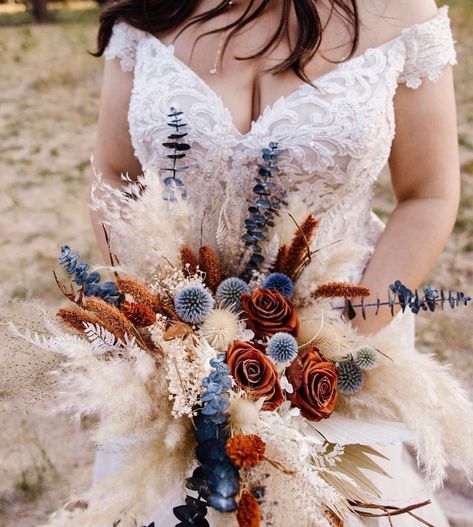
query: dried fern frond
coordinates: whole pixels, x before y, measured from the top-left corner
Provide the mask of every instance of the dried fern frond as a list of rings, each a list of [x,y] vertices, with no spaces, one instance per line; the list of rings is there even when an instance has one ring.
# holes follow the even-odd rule
[[[287,253],[284,264],[284,270],[283,272],[293,279],[297,277],[301,265],[310,251],[310,246],[314,238],[319,222],[315,216],[310,213],[295,233],[291,243],[287,249]]]
[[[125,335],[133,335],[133,328],[131,323],[121,311],[99,298],[95,297],[88,297],[85,301],[85,309],[93,313],[97,318],[99,323],[119,340],[124,341],[125,339]]]
[[[345,298],[368,297],[370,294],[370,290],[367,286],[358,285],[347,282],[330,282],[325,284],[320,285],[311,295],[315,298],[330,298],[341,297]]]
[[[198,262],[191,249],[187,246],[182,246],[180,250],[180,257],[182,269],[188,272],[191,276],[197,272],[197,268]]]
[[[205,282],[208,287],[214,292],[217,288],[217,287],[221,281],[221,268],[219,260],[213,249],[208,246],[202,246],[199,250],[199,266],[201,270],[205,273]]]
[[[79,307],[71,307],[69,308],[60,308],[57,313],[57,317],[58,317],[68,326],[73,329],[82,333],[86,332],[85,331],[86,324],[93,324],[97,323],[97,319],[88,313],[83,309]]]
[[[134,326],[139,327],[146,327],[151,325],[155,323],[156,319],[156,315],[154,311],[149,307],[143,304],[139,304],[134,302],[129,302],[125,301],[120,304],[120,309],[126,317]]]
[[[161,312],[162,308],[162,303],[159,297],[153,293],[145,284],[135,278],[128,276],[119,276],[117,279],[117,284],[121,293],[131,295],[136,303],[145,305],[151,309],[156,313]]]

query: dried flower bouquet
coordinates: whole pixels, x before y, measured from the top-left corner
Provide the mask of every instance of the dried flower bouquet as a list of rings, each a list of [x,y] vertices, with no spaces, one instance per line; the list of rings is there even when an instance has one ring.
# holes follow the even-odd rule
[[[406,313],[469,304],[469,296],[426,288],[421,296],[396,281],[386,301],[352,306],[350,299],[367,297],[371,292],[356,284],[334,281],[344,264],[347,249],[342,242],[321,259],[313,244],[320,223],[308,210],[300,225],[294,222],[290,202],[274,182],[280,148],[274,142],[264,149],[242,238],[240,273],[230,276],[216,246],[189,247],[193,220],[178,162],[187,148],[179,111],[170,112],[170,176],[147,172],[136,182],[129,182],[125,191],[110,187],[98,177],[93,204],[103,214],[110,251],[112,281],[106,281],[66,245],[62,248],[58,263],[66,270],[55,279],[72,304],[59,309],[56,321],[45,316],[40,332],[35,324],[30,331],[12,327],[12,347],[28,346],[51,358],[59,409],[77,419],[93,413],[101,417],[93,434],[98,444],[120,441],[124,457],[123,465],[107,479],[76,497],[50,518],[47,527],[135,526],[148,524],[164,504],[163,497],[169,487],[182,488],[182,504],[173,509],[178,527],[285,525],[288,516],[295,525],[334,526],[361,526],[366,516],[407,514],[421,520],[423,503],[407,504],[405,508],[387,507],[368,474],[384,474],[377,446],[412,439],[431,486],[441,485],[448,462],[472,475],[473,457],[469,442],[473,432],[473,406],[446,367],[414,349],[404,333]],[[372,337],[362,337],[352,327],[349,320],[359,308],[364,316],[385,304],[401,310],[388,327]],[[12,382],[5,392],[14,395],[21,391]],[[287,239],[270,236],[275,232],[293,232]],[[347,317],[333,300],[344,300]],[[63,285],[67,274],[73,284]]]

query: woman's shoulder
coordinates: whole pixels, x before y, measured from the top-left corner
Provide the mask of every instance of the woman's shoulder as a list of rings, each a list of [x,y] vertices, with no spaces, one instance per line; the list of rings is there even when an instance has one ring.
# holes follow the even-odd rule
[[[141,40],[145,38],[146,34],[145,32],[134,27],[125,20],[117,20],[114,25],[111,37],[105,50],[104,55],[106,59],[119,59],[123,70],[126,71],[132,71],[135,65],[137,48]]]
[[[435,17],[440,11],[435,1],[436,0],[384,0],[385,7],[384,12],[384,17],[396,25],[403,29],[427,22]]]
[[[435,0],[361,0],[359,3],[361,21],[369,37],[373,42],[370,44],[380,43],[391,40],[412,28],[422,24],[427,24],[436,18],[444,16],[447,12],[447,8],[438,8]]]

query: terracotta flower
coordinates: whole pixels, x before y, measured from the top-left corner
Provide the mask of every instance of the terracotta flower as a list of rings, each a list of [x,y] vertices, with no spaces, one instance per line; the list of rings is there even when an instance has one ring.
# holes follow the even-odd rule
[[[256,465],[264,459],[266,447],[265,443],[258,435],[254,434],[247,435],[239,434],[228,439],[226,443],[226,451],[228,456],[234,465],[238,468],[249,468]]]
[[[261,514],[260,507],[256,499],[251,492],[246,490],[242,494],[238,503],[237,520],[239,527],[259,527],[261,524]]]
[[[287,368],[286,373],[288,379],[294,387],[294,392],[286,395],[293,405],[299,408],[303,416],[312,421],[319,421],[329,417],[332,413],[335,407],[337,396],[337,371],[335,365],[325,360],[320,354],[316,348],[312,347],[302,352],[296,360]]]
[[[292,302],[284,297],[279,291],[272,289],[260,288],[251,293],[243,293],[241,296],[242,307],[246,314],[248,319],[248,326],[252,328],[256,335],[261,338],[272,335],[278,332],[286,332],[297,336],[299,328],[299,323]]]
[[[261,409],[270,411],[277,409],[284,400],[282,389],[280,385],[276,368],[269,358],[259,349],[255,347],[252,343],[237,340],[227,349],[227,354],[226,361],[232,375],[238,385],[248,393],[256,398],[266,398]]]

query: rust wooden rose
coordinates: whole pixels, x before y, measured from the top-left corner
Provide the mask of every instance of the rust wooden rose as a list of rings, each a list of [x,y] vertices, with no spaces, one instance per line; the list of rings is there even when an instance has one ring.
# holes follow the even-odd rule
[[[287,393],[287,397],[291,400],[292,404],[300,409],[303,416],[309,420],[314,421],[319,421],[329,417],[332,413],[335,407],[337,395],[337,371],[335,365],[327,361],[321,356],[316,348],[311,347],[302,352],[296,360],[287,368],[286,373],[288,379],[294,387],[294,393],[291,394]]]
[[[282,294],[277,290],[262,288],[258,288],[252,294],[244,293],[241,296],[241,300],[242,306],[248,318],[249,326],[259,338],[272,335],[278,332],[287,332],[297,336],[299,328],[299,324],[294,307],[291,301],[284,298]]]
[[[230,369],[232,375],[238,385],[248,393],[257,398],[266,398],[261,409],[270,411],[274,410],[280,406],[283,400],[283,393],[278,378],[278,373],[275,366],[263,352],[255,347],[252,343],[237,340],[227,349],[227,364]]]

